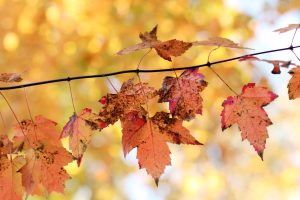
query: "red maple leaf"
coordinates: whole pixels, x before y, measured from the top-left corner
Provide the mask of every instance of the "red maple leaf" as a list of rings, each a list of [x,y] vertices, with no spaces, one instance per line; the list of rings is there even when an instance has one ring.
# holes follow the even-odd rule
[[[167,77],[164,79],[162,88],[159,91],[159,102],[169,102],[169,109],[172,115],[181,119],[185,120],[189,120],[195,117],[196,114],[202,114],[202,102],[203,100],[200,94],[205,88],[207,86],[207,82],[203,80],[204,76],[198,72],[198,68],[190,69],[183,72],[180,76],[175,78],[173,77]]]
[[[168,147],[167,142],[178,144],[187,144],[200,145],[200,143],[191,135],[187,129],[182,126],[182,120],[177,119],[173,118],[169,118],[169,113],[159,112],[154,116],[147,121],[143,118],[139,117],[136,113],[130,113],[131,116],[126,118],[126,120],[122,121],[121,120],[123,136],[122,140],[124,152],[125,155],[134,148],[137,147],[137,156],[139,163],[140,168],[145,168],[148,173],[155,179],[156,184],[158,184],[159,178],[164,171],[166,166],[171,164],[170,151]]]
[[[266,139],[268,139],[267,126],[272,124],[271,120],[269,119],[267,113],[261,108],[267,105],[274,100],[278,96],[264,87],[255,87],[255,83],[249,83],[243,87],[242,93],[240,95],[232,97],[233,96],[228,97],[223,103],[222,105],[224,108],[221,115],[222,117],[222,131],[234,124],[237,123],[241,131],[242,136],[242,140],[247,139],[254,148],[262,160],[263,158],[263,152],[265,148]]]

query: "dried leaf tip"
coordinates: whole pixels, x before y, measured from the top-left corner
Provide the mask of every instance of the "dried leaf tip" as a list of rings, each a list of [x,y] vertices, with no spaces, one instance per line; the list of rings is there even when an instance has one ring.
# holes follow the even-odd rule
[[[239,44],[234,42],[231,40],[226,38],[218,37],[213,37],[215,38],[210,38],[207,40],[202,41],[198,41],[192,42],[193,46],[213,46],[222,47],[233,48],[244,49],[248,49],[253,50],[253,49],[245,47],[239,46]]]
[[[159,181],[159,178],[155,178],[155,183],[158,188]]]
[[[263,151],[261,152],[257,152],[262,161],[264,161],[263,156]]]
[[[273,32],[278,32],[279,34],[283,33],[296,29],[300,28],[300,24],[289,24],[288,26],[274,30]]]

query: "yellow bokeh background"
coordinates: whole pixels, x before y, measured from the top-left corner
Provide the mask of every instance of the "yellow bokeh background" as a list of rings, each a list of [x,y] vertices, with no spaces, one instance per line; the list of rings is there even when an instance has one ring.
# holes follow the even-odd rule
[[[98,0],[0,0],[0,72],[16,72],[22,75],[24,83],[74,76],[105,73],[136,68],[145,50],[122,56],[115,55],[119,50],[139,42],[138,36],[140,32],[148,31],[158,23],[158,39],[166,40],[175,38],[186,41],[203,40],[216,36],[228,38],[247,46],[249,41],[257,36],[257,29],[261,23],[274,24],[277,18],[290,12],[299,11],[300,2],[296,0],[284,1],[263,1],[258,8],[249,8],[250,12],[246,12],[231,1],[187,0],[144,1],[128,0],[102,1]],[[290,102],[284,98],[266,109],[275,125],[268,128],[270,137],[267,142],[263,163],[247,141],[242,142],[238,128],[234,126],[222,133],[220,122],[221,105],[226,97],[233,94],[209,69],[201,69],[209,84],[202,94],[204,101],[203,115],[184,124],[190,131],[205,146],[169,145],[172,153],[172,166],[167,168],[158,188],[145,170],[139,170],[134,150],[125,160],[123,156],[121,142],[121,130],[119,122],[95,134],[79,169],[74,162],[65,167],[73,178],[65,184],[65,194],[51,193],[43,197],[29,196],[27,200],[47,199],[56,200],[115,199],[166,199],[170,200],[219,199],[298,199],[300,195],[300,159],[299,114],[299,101]],[[22,89],[3,91],[20,120],[30,118],[26,105],[25,92],[27,93],[31,115],[42,115],[57,122],[59,131],[72,115],[73,109],[67,81]],[[268,78],[251,63],[230,62],[214,66],[215,70],[227,81],[234,90],[240,91],[243,85],[249,82],[254,82],[271,88],[276,86],[268,84]],[[114,92],[113,88],[105,78],[71,81],[76,111],[90,106],[97,114],[101,107],[98,100],[108,92]],[[153,50],[142,62],[140,69],[174,68],[205,63],[211,47],[193,47],[182,56],[174,58],[172,63],[159,58]],[[0,106],[5,123],[0,129],[13,136],[13,126],[17,123],[7,105],[1,99]],[[174,76],[174,73],[141,74],[141,79],[159,89],[165,76]],[[247,51],[220,48],[210,56],[212,61],[245,54]],[[119,88],[123,82],[129,78],[137,78],[135,74],[116,75],[109,78],[115,88]],[[148,111],[152,114],[158,110],[165,109],[166,105],[157,105],[153,101]],[[255,12],[266,17],[256,18]],[[9,86],[2,82],[0,86]],[[68,140],[63,140],[65,147]]]

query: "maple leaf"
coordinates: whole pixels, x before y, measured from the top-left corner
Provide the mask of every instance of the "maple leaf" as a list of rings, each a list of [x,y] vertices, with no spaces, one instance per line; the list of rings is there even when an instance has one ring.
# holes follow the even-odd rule
[[[24,189],[22,186],[21,173],[19,173],[19,169],[25,164],[25,160],[23,156],[18,156],[13,159],[9,159],[6,155],[1,155],[0,158],[0,199],[7,200],[22,200],[23,193]]]
[[[172,115],[184,120],[189,120],[195,117],[196,114],[202,114],[202,102],[203,100],[199,93],[203,91],[207,85],[207,82],[203,80],[204,76],[198,72],[198,68],[193,69],[189,69],[183,72],[180,76],[175,78],[173,77],[167,77],[164,79],[162,88],[159,91],[159,102],[169,102],[169,109]]]
[[[182,126],[182,120],[174,118],[169,118],[169,113],[157,112],[153,117],[146,121],[145,117],[142,118],[137,115],[137,113],[129,113],[130,117],[128,117],[121,121],[123,135],[122,139],[124,154],[125,155],[129,152],[134,148],[137,147],[137,159],[139,160],[139,164],[140,168],[145,168],[148,173],[155,179],[156,184],[158,184],[159,178],[164,171],[166,166],[171,164],[170,151],[168,147],[167,142],[178,144],[187,144],[200,145],[201,143],[196,140],[189,132],[187,129]]]
[[[9,139],[7,135],[0,135],[0,156],[1,156],[13,153],[14,151],[13,144]]]
[[[12,140],[16,143],[24,143],[23,149],[27,149],[34,148],[34,147],[39,146],[41,142],[46,141],[51,142],[55,144],[58,143],[59,139],[59,135],[57,131],[56,132],[56,127],[57,123],[51,120],[47,119],[40,115],[35,117],[34,122],[31,120],[24,120],[20,122],[21,126],[21,128],[18,124],[15,128],[16,132],[16,134]]]
[[[300,24],[290,24],[286,27],[285,27],[274,30],[274,32],[283,33],[296,29],[300,28]]]
[[[125,48],[121,50],[116,54],[121,55],[122,55],[134,52],[142,49],[149,48],[153,48],[157,51],[158,55],[166,60],[171,61],[172,61],[171,56],[179,56],[181,55],[192,46],[192,43],[188,42],[184,42],[176,39],[172,39],[167,41],[162,42],[158,40],[156,35],[157,31],[157,24],[150,32],[140,33],[139,37],[142,41],[142,42],[132,46]]]
[[[100,99],[100,103],[104,104],[103,108],[100,112],[99,115],[102,120],[106,125],[113,124],[120,119],[123,119],[126,114],[135,111],[139,112],[142,115],[146,113],[145,109],[141,105],[145,104],[149,100],[157,95],[157,91],[152,87],[147,84],[149,83],[140,83],[134,84],[133,79],[129,79],[128,81],[123,84],[119,93],[115,94],[108,94]]]
[[[27,163],[19,170],[22,174],[22,182],[27,194],[40,195],[44,194],[45,188],[49,192],[57,192],[64,193],[64,182],[70,178],[66,171],[63,167],[73,160],[72,156],[66,150],[62,145],[54,145],[50,143],[45,142],[35,149],[30,149],[25,151],[25,154]]]
[[[208,40],[202,41],[196,41],[192,43],[194,47],[195,46],[213,46],[224,47],[231,48],[248,49],[252,49],[250,48],[239,46],[239,44],[232,41],[232,40],[225,38],[217,37],[213,37],[215,38],[209,38]]]
[[[0,81],[9,83],[12,82],[19,82],[23,80],[19,74],[15,73],[1,73],[0,76]]]
[[[222,119],[222,131],[234,124],[237,123],[241,132],[242,140],[247,139],[254,148],[262,160],[263,158],[263,152],[265,148],[266,139],[268,139],[267,126],[272,124],[271,120],[269,119],[267,113],[261,108],[267,105],[274,100],[278,96],[266,88],[262,87],[256,87],[254,83],[249,83],[243,87],[242,93],[240,95],[232,97],[232,96],[229,97],[224,101],[222,105],[224,108],[221,115]]]
[[[20,170],[22,174],[22,182],[27,194],[33,194],[42,195],[46,189],[49,192],[55,191],[58,192],[63,192],[64,186],[64,182],[70,177],[63,168],[67,164],[73,160],[72,155],[63,147],[59,138],[59,133],[55,130],[56,123],[40,115],[35,117],[34,123],[32,120],[25,120],[21,122],[21,126],[16,127],[17,132],[13,139],[16,142],[23,142],[24,144],[25,158],[27,162]]]
[[[289,72],[292,76],[288,84],[288,89],[289,99],[293,99],[298,98],[300,97],[300,66],[299,66],[290,70]]]
[[[273,74],[280,74],[281,72],[280,67],[285,68],[287,68],[292,65],[297,65],[289,61],[275,60],[261,59],[257,57],[251,55],[247,55],[240,58],[239,61],[256,61],[265,62],[273,65],[273,68],[271,72]]]
[[[70,119],[64,127],[61,133],[60,138],[70,136],[69,143],[69,147],[72,151],[72,155],[77,159],[77,165],[80,166],[83,154],[86,150],[87,146],[90,142],[93,130],[100,129],[102,128],[103,124],[99,118],[99,116],[93,113],[91,109],[85,108],[77,115],[75,112],[70,118]]]

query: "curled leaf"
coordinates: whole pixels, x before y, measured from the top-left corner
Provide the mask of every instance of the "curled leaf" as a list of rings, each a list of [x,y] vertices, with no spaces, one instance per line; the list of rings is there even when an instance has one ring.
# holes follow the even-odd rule
[[[273,65],[273,68],[271,72],[273,74],[280,74],[281,72],[280,68],[289,68],[289,66],[293,65],[297,65],[289,61],[275,60],[261,59],[257,57],[251,55],[247,55],[240,58],[239,61],[256,61],[265,62]]]
[[[80,165],[83,154],[86,150],[87,146],[90,142],[93,130],[100,129],[102,129],[101,125],[102,121],[100,120],[98,115],[92,113],[91,109],[85,108],[77,115],[75,112],[70,118],[70,119],[64,127],[61,133],[60,138],[66,137],[69,136],[69,147],[71,151],[73,156],[77,159],[77,163],[79,167]]]

